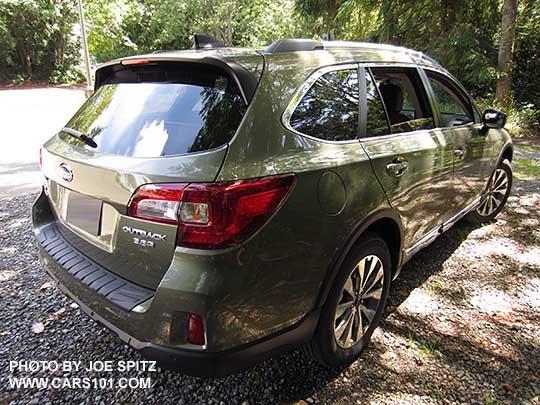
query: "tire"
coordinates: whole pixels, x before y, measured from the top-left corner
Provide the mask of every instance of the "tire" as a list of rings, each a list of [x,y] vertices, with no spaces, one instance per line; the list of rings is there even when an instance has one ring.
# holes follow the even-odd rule
[[[476,224],[489,223],[496,217],[503,208],[511,192],[512,180],[512,169],[509,161],[505,159],[497,166],[491,175],[484,191],[482,197],[479,207],[466,216],[467,221]]]
[[[310,354],[320,363],[326,366],[335,368],[345,366],[355,361],[367,346],[374,330],[381,321],[388,296],[392,273],[390,253],[385,241],[377,234],[369,232],[362,236],[345,260],[334,281],[325,304],[322,309],[320,319],[313,338],[306,351]],[[362,299],[360,272],[361,267],[364,267],[365,287],[369,287],[372,281],[379,280],[372,283],[372,288],[366,288]],[[361,331],[358,326],[361,319],[363,327]],[[350,328],[350,339],[347,334]],[[355,296],[351,294],[347,291],[352,291]],[[356,281],[360,282],[355,286]],[[355,289],[360,291],[356,293]]]

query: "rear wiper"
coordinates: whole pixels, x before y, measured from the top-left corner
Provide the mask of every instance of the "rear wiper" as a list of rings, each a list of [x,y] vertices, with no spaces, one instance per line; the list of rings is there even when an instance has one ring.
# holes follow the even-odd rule
[[[82,141],[87,145],[93,148],[97,148],[97,143],[91,138],[87,136],[87,135],[81,132],[68,127],[63,127],[61,131]]]

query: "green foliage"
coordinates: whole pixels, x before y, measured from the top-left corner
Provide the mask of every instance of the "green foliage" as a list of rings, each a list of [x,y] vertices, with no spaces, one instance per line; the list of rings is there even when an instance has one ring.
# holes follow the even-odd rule
[[[540,165],[536,161],[532,159],[520,158],[516,158],[512,163],[515,175],[519,178],[536,177],[540,177]]]
[[[419,50],[436,59],[456,76],[474,96],[481,96],[486,107],[492,106],[498,74],[498,48],[500,36],[502,0],[441,0],[436,2],[429,0],[295,0],[297,13],[313,22],[317,33],[332,31],[340,39],[397,44]],[[516,25],[515,48],[513,74],[513,104],[505,106],[518,133],[528,135],[540,133],[540,57],[540,0],[520,0]],[[336,14],[334,6],[337,2],[339,8]]]
[[[195,33],[206,33],[218,38],[228,45],[257,47],[266,45],[274,40],[279,38],[300,36],[307,30],[302,28],[293,12],[293,0],[225,0],[221,1],[205,0],[115,0],[111,2],[103,0],[86,0],[85,5],[89,22],[89,46],[91,55],[99,62],[131,54],[151,52],[159,50],[191,48],[193,41],[191,36]]]
[[[344,40],[353,40],[372,41],[380,24],[380,18],[381,8],[375,5],[374,1],[370,0],[345,0],[340,7],[336,17],[341,23],[342,31],[340,35]]]
[[[315,34],[319,37],[327,33],[332,33],[335,35],[342,32],[340,26],[341,18],[338,18],[338,14],[339,8],[342,2],[341,0],[295,0],[294,9],[295,13],[301,17],[306,25],[312,26]]]
[[[320,35],[326,32],[332,32],[340,39],[389,43],[405,46],[422,51],[438,60],[459,78],[471,91],[479,93],[494,92],[494,85],[497,78],[497,40],[501,20],[500,7],[500,0],[442,0],[436,2],[425,0],[295,0],[295,9],[299,14],[313,23],[316,31]]]
[[[524,106],[531,103],[535,109],[540,110],[540,58],[538,57],[540,54],[540,0],[521,0],[516,27],[516,40],[514,57],[513,80],[513,91],[515,100],[526,110],[532,108]],[[536,113],[536,122],[540,121],[540,113]],[[525,115],[529,116],[532,114],[528,113]]]
[[[510,106],[508,111],[511,124],[514,128],[513,135],[521,137],[525,137],[540,136],[540,109],[530,102],[529,104],[522,104],[517,107],[515,106]]]
[[[64,81],[79,77],[72,70],[78,59],[78,43],[70,37],[77,17],[75,2],[68,0],[0,0],[0,58],[3,62],[0,66],[0,80],[19,80],[21,76],[26,79],[51,81],[50,80]]]
[[[483,93],[487,91],[493,92],[496,78],[497,50],[494,41],[499,29],[500,21],[499,0],[443,0],[436,2],[428,0],[382,0],[378,2],[366,0],[347,0],[341,6],[339,15],[352,19],[357,18],[358,22],[352,26],[353,31],[345,34],[346,39],[359,40],[372,40],[376,42],[391,43],[408,47],[422,51],[438,60],[459,78],[471,90]],[[372,27],[370,31],[366,31],[365,25]]]
[[[113,59],[118,57],[137,53],[137,46],[130,41],[122,25],[122,14],[131,10],[133,3],[126,0],[93,0],[84,2],[85,17],[87,24],[86,28],[88,36],[88,42],[89,52],[93,60],[97,62],[101,62]]]
[[[90,54],[93,64],[124,56],[169,49],[191,48],[193,33],[207,33],[232,46],[262,47],[279,38],[294,37],[319,38],[331,32],[337,39],[393,43],[422,51],[438,60],[456,76],[476,96],[481,96],[491,106],[498,74],[498,51],[500,36],[502,0],[324,0],[84,0]],[[18,83],[29,79],[55,82],[80,82],[83,78],[78,66],[81,62],[77,2],[73,0],[0,0],[0,79]],[[540,131],[540,22],[540,0],[520,0],[515,28],[514,63],[512,74],[513,99],[507,108],[514,123],[532,133]]]

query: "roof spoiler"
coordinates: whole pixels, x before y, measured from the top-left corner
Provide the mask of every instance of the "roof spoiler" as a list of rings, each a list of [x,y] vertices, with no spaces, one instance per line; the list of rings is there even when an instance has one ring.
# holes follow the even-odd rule
[[[199,49],[220,48],[227,46],[221,41],[208,35],[202,34],[194,34],[193,37],[194,40],[193,49]]]
[[[108,83],[117,73],[127,69],[141,69],[161,63],[197,63],[205,65],[212,66],[227,72],[236,83],[246,104],[250,103],[255,93],[260,78],[255,76],[238,63],[233,60],[217,55],[206,56],[199,58],[194,58],[189,55],[185,56],[181,54],[159,54],[159,53],[134,57],[130,57],[121,60],[117,59],[101,65],[96,69],[95,76],[95,90]]]

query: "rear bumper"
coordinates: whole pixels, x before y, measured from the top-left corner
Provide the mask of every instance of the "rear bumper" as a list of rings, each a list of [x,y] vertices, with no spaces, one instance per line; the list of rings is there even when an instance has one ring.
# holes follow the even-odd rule
[[[251,343],[240,343],[227,350],[208,350],[208,348],[186,344],[183,336],[179,336],[177,347],[170,344],[172,329],[188,330],[182,318],[175,317],[169,308],[174,305],[173,299],[184,301],[192,299],[189,305],[202,306],[201,302],[206,298],[197,294],[159,288],[155,291],[137,286],[117,276],[89,260],[65,240],[57,229],[57,224],[49,211],[46,197],[42,193],[34,205],[33,219],[34,229],[43,267],[56,282],[60,290],[79,305],[83,312],[112,331],[122,340],[151,360],[156,360],[161,367],[180,371],[187,374],[205,377],[221,376],[250,366],[266,358],[300,346],[311,339],[318,321],[318,310],[309,312],[303,319],[293,325]],[[124,287],[116,290],[117,294],[109,293],[106,286],[85,276],[77,277],[76,266],[85,261],[89,261],[89,266],[95,266],[94,271],[106,272],[98,280],[106,280],[110,277],[117,278],[109,282],[124,283]],[[132,310],[149,299],[153,300],[142,313]]]
[[[237,348],[221,352],[207,352],[183,350],[141,341],[128,334],[92,310],[78,299],[55,277],[53,272],[46,268],[47,272],[57,283],[58,288],[65,294],[79,305],[80,309],[92,319],[106,327],[114,333],[123,341],[138,351],[147,359],[156,361],[160,367],[200,377],[220,377],[249,367],[269,357],[283,353],[305,344],[311,337],[317,324],[319,311],[312,312],[296,325],[259,341],[241,346]]]
[[[99,265],[93,262],[71,245],[68,241],[64,239],[56,223],[51,223],[38,230],[35,235],[42,252],[51,258],[67,272],[98,294],[106,298],[124,310],[130,311],[137,306],[152,298],[154,294],[154,290],[147,288],[141,287],[118,276]]]
[[[303,320],[293,327],[251,344],[244,345],[237,348],[221,352],[205,352],[184,350],[141,341],[124,332],[79,301],[60,283],[58,283],[59,289],[78,304],[83,312],[91,318],[106,327],[114,333],[123,341],[138,351],[147,359],[156,361],[160,367],[171,370],[178,371],[195,376],[208,378],[224,376],[254,365],[272,356],[284,353],[302,345],[312,336],[318,320],[319,311],[311,313]]]

